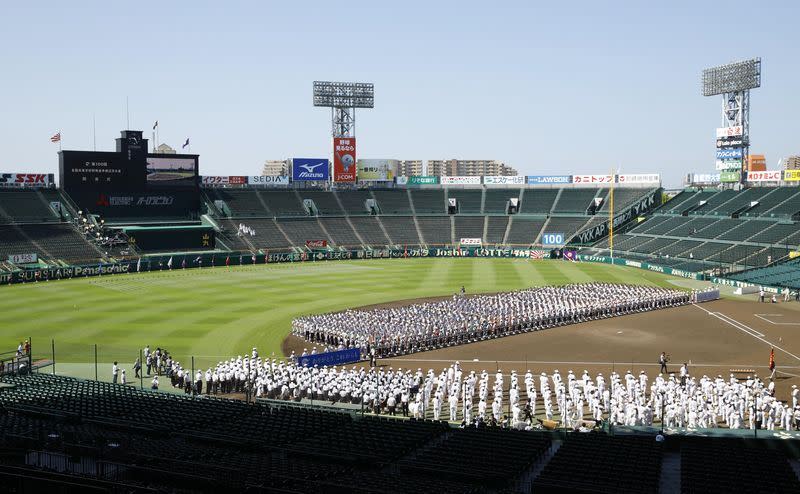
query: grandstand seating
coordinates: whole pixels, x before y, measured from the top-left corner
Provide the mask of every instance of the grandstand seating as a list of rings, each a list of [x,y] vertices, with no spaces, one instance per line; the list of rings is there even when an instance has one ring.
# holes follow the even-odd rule
[[[55,222],[59,221],[58,216],[53,212],[48,203],[40,191],[36,190],[8,190],[0,189],[0,224],[22,222]]]
[[[531,214],[549,214],[552,208],[559,191],[558,189],[526,189],[520,207],[520,213]]]
[[[297,191],[278,190],[274,191],[264,192],[255,190],[255,194],[261,198],[266,205],[271,214],[275,216],[307,216],[308,214]]]
[[[255,235],[246,237],[256,248],[265,249],[286,249],[290,247],[291,243],[279,229],[274,219],[245,219],[244,223],[255,231]]]
[[[344,214],[344,212],[336,198],[332,192],[312,190],[299,190],[298,192],[302,200],[308,199],[313,201],[317,209],[318,215],[335,216],[339,216]]]
[[[687,439],[681,446],[681,492],[689,494],[704,494],[710,492],[753,492],[790,493],[800,492],[800,481],[786,460],[786,456],[778,451],[762,448],[749,447],[743,440],[721,439],[715,441]]]
[[[783,287],[788,287],[794,289],[800,289],[800,259],[796,259],[786,262],[772,265],[760,268],[753,269],[730,275],[731,278],[751,283]]]
[[[408,194],[405,189],[398,189],[394,190],[374,190],[373,193],[379,208],[381,214],[386,215],[410,215],[412,212]]]
[[[451,222],[451,218],[447,216],[440,216],[438,217],[418,217],[417,219],[423,239],[424,243],[428,245],[442,245],[452,243]]]
[[[662,455],[661,443],[656,443],[652,437],[591,435],[571,435],[561,446],[534,482],[533,487],[534,492],[549,493],[573,492],[590,493],[649,493],[658,492]]]
[[[481,213],[481,206],[483,191],[476,189],[449,189],[445,192],[448,198],[456,198],[458,203],[459,213]]]
[[[763,195],[759,200],[759,204],[742,213],[746,216],[779,217],[785,217],[789,218],[800,211],[800,188],[794,187],[780,187],[772,189],[770,193]]]
[[[388,239],[376,217],[354,217],[350,220],[362,238],[368,245],[377,246],[382,246],[390,244],[390,240]]]
[[[42,259],[61,259],[68,262],[81,263],[96,262],[101,256],[98,250],[70,224],[21,224],[17,225],[6,225],[0,226],[0,256],[5,257],[12,254],[20,254],[35,253]]]
[[[245,189],[223,189],[214,188],[210,189],[204,189],[207,196],[212,204],[216,201],[223,201],[228,208],[228,211],[220,211],[229,216],[240,217],[247,217],[251,216],[260,217],[271,215],[264,202],[260,197],[257,191]]]
[[[562,213],[585,214],[595,197],[605,197],[608,191],[591,188],[583,189],[577,188],[575,189],[561,189],[561,193],[557,201],[552,208],[552,213]]]
[[[328,233],[332,242],[336,245],[341,246],[358,246],[361,242],[359,241],[355,231],[351,227],[346,218],[332,217],[328,218],[322,217],[319,221]]]
[[[496,189],[492,188],[485,191],[484,208],[483,212],[487,214],[505,214],[507,211],[507,207],[508,203],[511,198],[519,198],[520,194],[520,189]]]
[[[357,190],[355,191],[344,191],[334,192],[342,205],[344,210],[347,215],[365,215],[369,213],[367,209],[366,202],[367,200],[373,198],[369,191],[363,190]]]
[[[538,238],[541,230],[546,221],[545,219],[535,218],[527,218],[520,216],[515,216],[510,219],[511,225],[506,243],[513,245],[532,245]]]
[[[447,212],[444,191],[440,189],[426,189],[424,190],[414,189],[410,191],[416,214],[444,214]]]
[[[503,241],[509,220],[509,217],[505,216],[487,216],[486,238],[484,240],[489,244],[501,244]]]
[[[641,198],[651,194],[653,190],[645,190],[633,188],[624,188],[616,187],[614,190],[614,208],[615,212],[621,211]],[[598,211],[607,213],[610,209],[611,203],[609,198],[603,202],[603,203]]]
[[[389,216],[380,218],[382,223],[393,244],[402,245],[419,245],[421,242],[414,222],[414,218],[410,216],[396,217]]]
[[[277,224],[295,246],[305,246],[306,241],[311,240],[329,240],[322,228],[317,220],[313,219],[297,218],[299,219],[286,218],[277,220]]]
[[[457,243],[462,238],[483,238],[484,216],[455,216],[455,237]]]

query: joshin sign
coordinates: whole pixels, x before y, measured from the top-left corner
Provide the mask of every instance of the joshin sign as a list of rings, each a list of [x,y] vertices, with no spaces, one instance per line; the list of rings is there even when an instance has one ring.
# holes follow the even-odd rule
[[[341,137],[333,137],[334,151],[334,176],[333,178],[335,182],[356,182],[356,139],[349,137],[345,138]]]

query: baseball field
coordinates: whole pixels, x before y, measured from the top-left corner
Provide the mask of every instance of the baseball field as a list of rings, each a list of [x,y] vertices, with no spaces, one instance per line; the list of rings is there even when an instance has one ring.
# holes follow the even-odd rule
[[[192,356],[198,368],[250,351],[255,345],[262,356],[280,356],[293,317],[305,314],[452,294],[464,286],[468,293],[507,291],[533,286],[596,281],[656,285],[675,288],[701,287],[703,283],[633,268],[587,263],[517,259],[430,258],[316,262],[163,271],[154,273],[125,274],[1,287],[0,294],[0,349],[13,351],[19,342],[31,337],[34,357],[51,359],[53,341],[58,373],[94,378],[94,351],[97,344],[98,378],[109,379],[111,363],[116,360],[128,370],[143,346],[166,348],[187,367]],[[565,367],[595,371],[617,365],[654,372],[655,359],[662,349],[672,354],[675,367],[682,361],[694,359],[692,364],[711,364],[707,371],[727,374],[729,368],[765,366],[771,344],[780,347],[776,355],[786,372],[797,373],[800,338],[793,333],[800,325],[800,313],[794,303],[765,308],[751,297],[743,301],[732,297],[709,304],[622,317],[408,356],[393,364],[437,368],[456,358],[479,366],[545,369]]]

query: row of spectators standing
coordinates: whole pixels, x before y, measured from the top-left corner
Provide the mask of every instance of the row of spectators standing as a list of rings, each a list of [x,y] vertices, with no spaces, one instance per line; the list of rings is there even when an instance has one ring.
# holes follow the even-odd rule
[[[569,324],[687,304],[697,299],[697,293],[649,286],[602,283],[586,283],[533,288],[520,291],[469,297],[456,295],[443,301],[372,310],[355,310],[302,317],[292,321],[292,334],[311,342],[335,347],[364,348],[366,356],[374,353],[378,358],[399,355],[488,339]]]

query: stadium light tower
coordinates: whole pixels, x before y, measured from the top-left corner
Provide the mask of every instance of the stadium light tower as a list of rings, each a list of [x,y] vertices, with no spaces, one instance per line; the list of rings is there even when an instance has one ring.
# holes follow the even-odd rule
[[[374,84],[368,83],[313,81],[313,103],[315,107],[330,107],[332,114],[332,137],[355,137],[355,108],[374,108]]]
[[[721,127],[717,129],[717,169],[721,171],[732,171],[737,168],[740,173],[739,181],[744,182],[750,142],[749,138],[750,90],[761,86],[761,58],[751,59],[705,69],[702,74],[702,96],[722,95]]]

